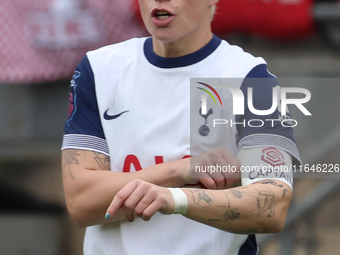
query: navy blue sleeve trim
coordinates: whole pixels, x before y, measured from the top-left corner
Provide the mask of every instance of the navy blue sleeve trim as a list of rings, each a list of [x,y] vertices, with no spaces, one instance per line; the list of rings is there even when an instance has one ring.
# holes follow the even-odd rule
[[[85,56],[79,63],[71,81],[70,95],[69,106],[69,117],[65,124],[65,134],[80,134],[98,137],[98,138],[105,139],[105,137],[101,123],[96,96],[95,89],[94,75],[87,56]]]

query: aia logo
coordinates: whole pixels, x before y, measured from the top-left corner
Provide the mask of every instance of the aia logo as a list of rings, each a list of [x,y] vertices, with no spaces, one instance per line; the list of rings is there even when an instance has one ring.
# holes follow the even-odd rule
[[[284,155],[279,151],[275,148],[271,147],[272,148],[267,148],[262,150],[262,155],[261,160],[269,164],[274,167],[284,165],[285,163],[284,159]]]
[[[123,172],[131,172],[131,167],[133,164],[134,169],[137,171],[139,171],[143,169],[139,160],[136,155],[129,154],[131,155],[126,156],[124,163],[123,170]],[[154,156],[155,164],[159,164],[164,163],[164,161],[163,156]],[[187,155],[182,158],[182,159],[191,157],[189,156],[191,155]]]

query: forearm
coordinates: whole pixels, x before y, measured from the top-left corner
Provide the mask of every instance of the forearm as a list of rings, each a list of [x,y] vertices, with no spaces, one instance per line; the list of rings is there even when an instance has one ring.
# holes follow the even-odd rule
[[[291,190],[286,184],[278,182],[270,182],[263,181],[251,185],[224,190],[183,189],[188,198],[189,204],[186,217],[199,222],[233,233],[242,234],[271,233],[279,232],[283,227],[292,194]]]
[[[105,155],[89,151],[75,150],[65,150],[63,153],[63,179],[65,195],[68,209],[71,216],[80,226],[85,226],[98,224],[108,222],[104,220],[105,211],[118,191],[123,188],[126,184],[135,179],[140,179],[155,184],[166,187],[178,187],[183,185],[176,171],[176,162],[165,163],[153,166],[134,173],[127,173],[108,171],[109,167],[109,162]],[[82,161],[86,159],[88,163],[91,156],[94,160],[85,170]],[[125,216],[117,214],[118,215],[110,221],[120,220]]]

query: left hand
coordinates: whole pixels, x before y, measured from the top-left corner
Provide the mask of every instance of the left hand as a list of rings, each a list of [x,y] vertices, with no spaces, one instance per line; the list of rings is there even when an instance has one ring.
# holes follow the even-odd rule
[[[186,163],[179,166],[181,179],[186,184],[193,184],[202,183],[206,189],[227,189],[232,188],[240,182],[241,175],[240,168],[241,166],[238,160],[228,151],[224,147],[220,147],[215,149],[190,158],[179,161],[178,162]],[[211,168],[215,171],[200,171],[200,168],[205,168],[205,170]],[[195,170],[198,166],[198,171]],[[226,169],[223,172],[222,169]]]
[[[161,187],[138,179],[135,179],[122,188],[116,195],[109,206],[106,212],[110,214],[110,219],[121,207],[127,220],[131,222],[134,221],[134,217],[135,215],[142,218],[143,220],[147,221],[158,211],[164,214],[171,214],[174,212],[175,204],[174,199],[170,191],[166,188]]]

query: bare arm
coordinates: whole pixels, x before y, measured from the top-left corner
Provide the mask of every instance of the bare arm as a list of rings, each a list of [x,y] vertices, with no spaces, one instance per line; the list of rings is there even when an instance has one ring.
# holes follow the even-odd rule
[[[225,190],[182,189],[188,195],[189,206],[185,216],[196,221],[230,232],[238,234],[276,233],[283,228],[285,220],[292,195],[291,189],[284,183],[277,181],[267,181],[261,181],[251,185]]]
[[[189,205],[185,217],[229,232],[240,234],[273,233],[279,232],[283,227],[292,195],[292,192],[289,186],[279,181],[265,180],[251,185],[223,190],[213,190],[182,188],[188,198]],[[164,214],[171,214],[174,210],[174,200],[169,190],[140,180],[135,180],[127,185],[119,192],[112,202],[107,211],[113,216],[122,205],[126,217],[129,221],[133,221],[135,214],[147,221],[158,211]]]
[[[144,180],[148,182],[167,187],[179,187],[184,184],[176,171],[176,162],[166,163],[147,168],[142,171],[131,173],[114,172],[110,170],[110,158],[103,154],[96,152],[83,150],[67,149],[62,152],[62,174],[65,196],[68,209],[71,216],[79,226],[86,226],[98,224],[106,222],[104,216],[107,208],[118,191],[124,187],[128,183],[136,178]],[[124,218],[123,214],[118,214],[116,218],[110,220],[112,221]]]
[[[185,184],[194,184],[200,181],[207,187],[211,189],[219,189],[231,187],[240,179],[233,177],[229,179],[221,174],[215,178],[206,174],[196,179],[190,177],[190,159],[183,159],[171,162],[155,165],[136,172],[128,173],[110,171],[110,158],[103,154],[93,151],[71,149],[63,150],[62,157],[62,171],[65,197],[69,213],[76,223],[80,226],[86,226],[104,223],[109,220],[104,220],[105,212],[115,196],[126,184],[136,179],[141,180],[164,187],[181,187]],[[219,148],[198,156],[195,162],[200,165],[225,165],[229,162],[233,165],[239,164],[237,160],[228,152],[225,149]],[[109,221],[116,221],[126,218],[120,209]]]

